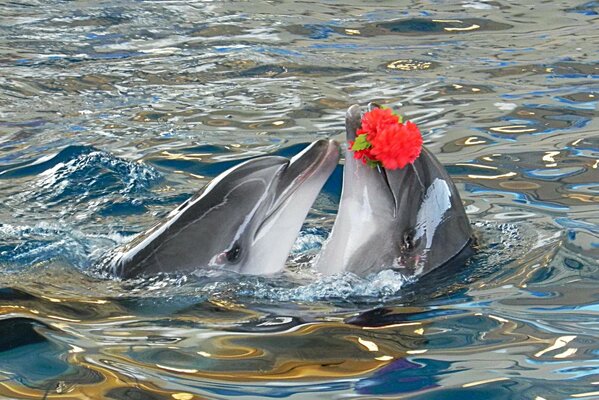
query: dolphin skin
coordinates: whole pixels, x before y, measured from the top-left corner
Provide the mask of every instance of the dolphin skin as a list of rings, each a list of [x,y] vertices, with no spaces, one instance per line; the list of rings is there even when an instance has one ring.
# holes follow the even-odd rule
[[[114,252],[112,256],[103,261],[100,270],[124,279],[174,272],[189,273],[201,268],[222,269],[241,273],[266,275],[275,273],[282,269],[309,209],[326,181],[338,163],[339,155],[338,145],[334,141],[318,140],[291,159],[277,156],[264,156],[246,161],[222,173],[196,194],[173,211],[154,227],[139,235],[130,243]]]
[[[423,147],[420,156],[411,164],[402,169],[388,170],[382,167],[373,168],[354,158],[350,149],[346,151],[342,193],[338,213],[333,229],[316,262],[316,269],[325,275],[348,271],[363,276],[386,269],[394,269],[409,277],[423,275],[451,261],[471,245],[472,239],[471,227],[458,192],[446,170],[430,151]],[[357,104],[348,109],[346,116],[346,132],[348,140],[354,140],[361,124],[362,110]],[[370,104],[370,109],[378,106]]]

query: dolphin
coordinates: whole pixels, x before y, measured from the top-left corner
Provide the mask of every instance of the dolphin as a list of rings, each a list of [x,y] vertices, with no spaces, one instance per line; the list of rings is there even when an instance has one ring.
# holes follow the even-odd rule
[[[189,273],[201,268],[221,269],[246,274],[270,275],[281,270],[311,206],[322,187],[338,163],[339,153],[338,145],[335,141],[320,140],[313,143],[291,159],[278,156],[263,156],[243,162],[220,174],[196,194],[170,213],[154,227],[143,233],[102,261],[98,269],[104,273],[126,279],[172,272]]]
[[[402,169],[388,170],[382,167],[371,167],[354,158],[349,148],[345,153],[345,161],[342,192],[337,216],[331,233],[315,263],[315,269],[324,274],[333,274],[347,271],[363,276],[386,269],[395,269],[407,277],[423,275],[451,261],[467,248],[472,241],[471,227],[458,192],[452,180],[443,166],[428,149],[423,147],[420,156],[411,164]],[[362,110],[358,105],[352,105],[346,113],[346,134],[348,140],[354,140],[361,124]],[[369,108],[378,106],[371,103]]]

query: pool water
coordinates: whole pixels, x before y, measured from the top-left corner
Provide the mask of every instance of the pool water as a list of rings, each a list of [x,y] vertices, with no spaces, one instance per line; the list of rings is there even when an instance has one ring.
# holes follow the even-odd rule
[[[599,52],[599,3],[595,1],[535,2],[529,6],[505,1],[344,2],[140,1],[57,1],[25,0],[0,3],[0,397],[10,399],[216,399],[245,398],[342,399],[406,398],[415,399],[599,399]],[[221,172],[249,158],[267,154],[294,155],[316,138],[344,139],[344,112],[349,105],[371,101],[391,105],[422,128],[427,147],[439,157],[457,183],[479,243],[477,253],[464,263],[413,281],[389,269],[363,279],[350,274],[323,278],[310,265],[333,225],[341,189],[342,162],[317,200],[292,251],[286,271],[271,278],[200,273],[124,282],[102,279],[93,273],[93,263],[153,224]]]

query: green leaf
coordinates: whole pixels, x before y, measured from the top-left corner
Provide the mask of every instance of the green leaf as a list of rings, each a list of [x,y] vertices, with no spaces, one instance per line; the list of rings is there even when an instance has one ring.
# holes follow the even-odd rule
[[[351,149],[353,151],[358,151],[365,150],[371,147],[370,141],[369,143],[367,139],[367,134],[362,134],[357,136],[355,140]]]

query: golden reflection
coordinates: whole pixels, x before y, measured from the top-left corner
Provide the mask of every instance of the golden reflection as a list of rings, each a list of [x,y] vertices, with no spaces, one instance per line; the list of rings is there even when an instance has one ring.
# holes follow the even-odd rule
[[[172,153],[168,151],[165,150],[160,153],[165,159],[172,160],[181,160],[200,161],[204,159],[202,158],[208,157],[212,154],[208,153],[186,154],[180,154]]]
[[[194,395],[190,393],[182,392],[178,393],[174,393],[170,396],[174,399],[177,400],[192,400],[194,397]]]
[[[584,393],[572,394],[571,397],[576,398],[592,397],[599,396],[599,391],[594,391],[596,392],[588,392]]]
[[[68,322],[82,322],[82,320],[78,319],[67,318],[65,317],[54,315],[47,314],[46,317],[48,318],[55,319]]]
[[[99,299],[77,299],[77,302],[91,304],[97,304],[101,305],[106,304],[110,302],[109,300]]]
[[[567,358],[577,353],[578,349],[576,348],[570,348],[565,351],[554,356],[555,359],[562,359]]]
[[[527,125],[509,125],[511,126],[491,127],[490,130],[494,132],[513,134],[524,133],[528,133],[537,131],[537,129],[535,128],[531,128]]]
[[[478,175],[468,174],[467,176],[472,179],[486,179],[490,180],[504,178],[512,177],[518,175],[514,172],[503,173],[505,174],[495,175]]]
[[[207,125],[217,127],[226,127],[231,125],[231,122],[228,120],[211,119],[207,119],[207,120],[203,122]]]
[[[535,357],[540,357],[545,354],[554,350],[556,350],[565,347],[570,342],[576,338],[577,336],[573,335],[569,335],[567,336],[563,336],[556,338],[553,344],[545,349],[535,353]]]
[[[346,34],[351,35],[359,35],[361,34],[360,30],[356,29],[347,29],[346,27],[345,32]]]
[[[358,339],[358,343],[359,343],[363,346],[368,350],[372,352],[380,351],[379,350],[378,345],[375,343],[371,341],[363,339],[359,337]]]
[[[481,140],[479,137],[473,136],[468,138],[464,141],[465,146],[466,145],[474,145],[485,144],[488,142],[484,140]]]
[[[362,329],[367,330],[383,330],[392,328],[405,327],[410,326],[421,325],[421,323],[419,322],[410,322],[406,323],[400,323],[381,326],[368,326],[362,327]]]
[[[489,314],[488,317],[502,323],[506,323],[510,322],[510,321],[504,318],[497,316]]]
[[[560,151],[548,151],[542,158],[542,160],[546,162],[555,163],[555,159],[554,158],[555,156],[560,154]]]
[[[53,389],[39,388],[23,386],[17,381],[0,381],[0,397],[4,398],[29,400],[52,399],[70,400],[77,399],[100,399],[107,398],[108,393],[121,389],[136,388],[139,398],[152,398],[156,395],[160,398],[169,397],[175,399],[206,399],[198,395],[185,396],[189,393],[172,390],[164,389],[160,385],[139,377],[123,375],[95,362],[90,363],[83,359],[70,360],[73,365],[83,365],[103,378],[101,382],[79,383],[72,383],[61,381],[56,382]]]
[[[47,296],[41,295],[40,297],[50,301],[52,302],[59,303],[63,301],[63,300]]]
[[[454,165],[461,166],[470,166],[483,169],[498,170],[498,168],[497,167],[479,164],[469,163],[457,163]]]
[[[480,28],[480,25],[475,24],[469,25],[471,26],[461,28],[459,27],[444,27],[444,30],[449,32],[458,31],[468,31],[475,30]]]
[[[599,202],[599,196],[595,196],[584,194],[575,194],[570,193],[566,194],[563,194],[564,197],[581,201],[581,202],[590,203],[594,203]]]
[[[402,60],[398,60],[391,62],[387,64],[387,68],[395,70],[409,71],[416,70],[426,70],[432,68],[432,62],[414,60],[410,59],[404,59]]]
[[[500,377],[498,378],[494,378],[483,380],[467,383],[462,385],[463,388],[467,388],[496,382],[509,380],[509,378],[505,377]]]
[[[202,349],[197,349],[197,340],[184,339],[171,349],[146,346],[114,346],[103,351],[102,358],[109,356],[119,363],[136,366],[141,370],[155,368],[167,373],[185,374],[199,378],[216,379],[230,381],[319,379],[330,378],[345,378],[364,375],[385,366],[393,360],[404,357],[408,354],[421,354],[427,350],[417,348],[422,342],[421,335],[415,336],[413,326],[401,332],[402,342],[397,342],[397,335],[387,331],[365,335],[365,330],[356,326],[333,322],[305,324],[283,332],[251,334],[234,332],[203,338],[201,343]],[[407,324],[397,327],[400,331]],[[139,354],[139,360],[134,354]]]
[[[252,358],[264,356],[264,352],[260,349],[248,346],[238,345],[226,342],[228,343],[220,343],[224,346],[220,348],[220,344],[214,348],[213,352],[202,351],[197,353],[205,357],[214,359],[219,360],[234,359],[247,358]],[[218,338],[216,341],[218,342]]]
[[[155,363],[156,367],[169,371],[188,374],[194,374],[198,372],[200,372],[196,369],[188,369],[176,367],[167,366],[160,364],[156,364]]]

